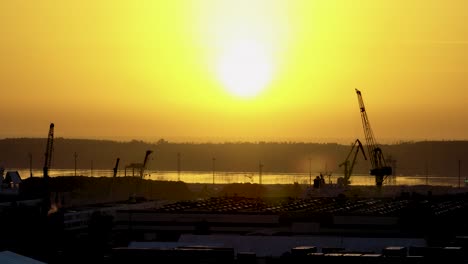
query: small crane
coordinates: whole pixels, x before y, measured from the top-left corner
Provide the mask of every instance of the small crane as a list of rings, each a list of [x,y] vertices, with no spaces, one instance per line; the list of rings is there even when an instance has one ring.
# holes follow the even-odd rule
[[[125,176],[126,174],[126,169],[128,168],[132,168],[132,176],[134,176],[134,170],[137,169],[139,170],[140,174],[140,178],[142,178],[143,180],[144,173],[148,159],[149,155],[154,152],[151,150],[147,150],[145,155],[143,163],[132,163],[126,166],[125,169]]]
[[[117,158],[116,160],[115,167],[113,169],[113,177],[115,178],[117,175],[118,167],[120,159],[121,158]]]
[[[367,159],[363,147],[359,139],[356,139],[356,140],[352,145],[351,149],[347,156],[345,161],[338,166],[344,166],[344,177],[342,177],[338,178],[337,183],[338,185],[342,186],[346,186],[350,184],[350,180],[349,180],[352,174],[353,169],[356,162],[358,152],[359,152],[360,149],[366,161]],[[352,161],[350,161],[350,156],[354,151],[354,155]]]
[[[368,153],[369,158],[370,156],[371,166],[370,175],[375,175],[376,187],[381,187],[386,177],[392,174],[392,167],[387,166],[383,153],[381,149],[378,145],[374,137],[365,108],[361,92],[357,89],[355,89],[357,94],[361,115],[363,127],[367,143]]]
[[[113,197],[113,191],[115,178],[117,177],[118,167],[120,159],[121,158],[117,158],[116,161],[115,165],[113,169],[113,176],[111,182],[111,184],[109,190],[109,197],[112,201]]]

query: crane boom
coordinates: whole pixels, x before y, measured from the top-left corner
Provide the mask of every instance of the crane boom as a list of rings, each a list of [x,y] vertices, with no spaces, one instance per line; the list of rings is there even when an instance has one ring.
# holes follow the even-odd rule
[[[355,89],[357,94],[359,104],[363,127],[367,144],[368,153],[371,163],[372,167],[370,171],[370,175],[374,175],[376,180],[376,186],[382,186],[385,177],[392,174],[392,168],[389,166],[387,166],[381,149],[378,145],[373,134],[367,114],[365,108],[364,103],[361,92],[357,89]]]
[[[356,139],[356,140],[353,144],[350,151],[347,156],[344,162],[339,165],[340,167],[344,165],[344,178],[341,178],[339,184],[342,185],[349,185],[350,183],[349,179],[350,179],[354,166],[356,162],[358,152],[359,152],[360,149],[362,153],[365,160],[367,160],[363,147],[359,139]],[[354,150],[354,155],[351,164],[350,163],[350,157],[353,152]]]

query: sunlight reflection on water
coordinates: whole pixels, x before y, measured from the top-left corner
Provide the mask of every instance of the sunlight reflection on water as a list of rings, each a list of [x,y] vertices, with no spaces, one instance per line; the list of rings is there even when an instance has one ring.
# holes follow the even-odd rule
[[[424,176],[398,176],[387,178],[384,184],[389,185],[421,185],[458,186],[465,186],[465,179],[460,179],[456,177]],[[177,171],[146,171],[144,178],[146,179],[166,181],[176,181],[180,180],[189,183],[213,183],[213,172],[180,171],[180,175]],[[310,176],[309,173],[272,173],[264,172],[261,177],[261,184],[292,184],[296,182],[300,184],[311,184],[319,172],[312,173]],[[214,172],[214,182],[218,184],[241,183],[260,183],[259,172]],[[109,177],[113,176],[113,170],[79,170],[69,169],[53,169],[48,172],[51,177],[64,176],[72,176]],[[374,176],[366,175],[353,175],[351,178],[351,185],[375,185],[375,180]],[[336,183],[338,178],[343,174],[333,174],[324,176],[326,183]],[[30,169],[7,169],[10,170],[17,170],[23,180],[30,176]],[[43,173],[42,170],[32,170],[33,177],[42,177]],[[138,176],[138,172],[127,171],[126,176]],[[119,170],[116,176],[121,177],[125,176],[125,170]]]

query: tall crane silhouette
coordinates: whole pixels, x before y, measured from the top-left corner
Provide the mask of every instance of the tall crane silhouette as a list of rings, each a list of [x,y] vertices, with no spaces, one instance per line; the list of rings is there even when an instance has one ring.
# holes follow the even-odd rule
[[[389,166],[387,166],[383,153],[381,149],[378,145],[373,134],[367,114],[365,108],[364,103],[361,92],[357,89],[355,89],[357,94],[361,115],[363,127],[367,144],[368,153],[371,163],[372,167],[370,171],[370,175],[374,175],[375,177],[376,186],[381,187],[386,177],[392,174],[392,168]]]
[[[43,214],[47,215],[51,207],[50,195],[49,182],[49,169],[51,165],[52,156],[53,150],[54,126],[54,123],[51,123],[50,126],[47,141],[45,154],[45,158],[43,170],[43,179],[44,183],[42,192],[43,194],[42,200],[43,198],[42,210]]]

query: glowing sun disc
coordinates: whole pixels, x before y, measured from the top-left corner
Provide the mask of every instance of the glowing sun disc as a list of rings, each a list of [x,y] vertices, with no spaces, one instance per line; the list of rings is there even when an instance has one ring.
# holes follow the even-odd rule
[[[250,98],[260,93],[267,85],[271,78],[272,72],[271,62],[264,49],[262,49],[256,42],[247,42],[243,42],[235,43],[227,50],[219,60],[218,69],[218,74],[226,89],[231,93],[239,97]]]

